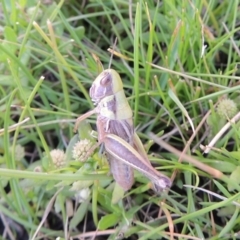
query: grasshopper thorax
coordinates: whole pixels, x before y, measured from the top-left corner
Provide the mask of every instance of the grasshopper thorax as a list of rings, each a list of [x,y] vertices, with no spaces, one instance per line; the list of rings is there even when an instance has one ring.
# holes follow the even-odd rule
[[[90,96],[92,100],[95,104],[97,104],[104,98],[108,96],[114,95],[118,92],[123,90],[123,87],[121,79],[119,75],[115,70],[111,69],[107,69],[100,73],[94,81],[90,89]]]

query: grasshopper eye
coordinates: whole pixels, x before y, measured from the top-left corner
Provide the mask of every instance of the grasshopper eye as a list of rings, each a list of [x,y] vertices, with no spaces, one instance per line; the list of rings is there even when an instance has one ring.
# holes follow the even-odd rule
[[[103,77],[100,82],[101,85],[105,86],[109,84],[111,80],[111,77],[109,73],[106,73]]]

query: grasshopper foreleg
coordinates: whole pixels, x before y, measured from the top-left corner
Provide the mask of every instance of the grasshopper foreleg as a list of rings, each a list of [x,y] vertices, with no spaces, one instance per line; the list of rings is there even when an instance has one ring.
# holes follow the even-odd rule
[[[79,126],[80,122],[87,118],[93,114],[97,113],[96,112],[96,108],[92,109],[94,110],[91,110],[88,112],[84,114],[77,118],[76,123],[75,121],[74,132],[77,132],[77,130]]]

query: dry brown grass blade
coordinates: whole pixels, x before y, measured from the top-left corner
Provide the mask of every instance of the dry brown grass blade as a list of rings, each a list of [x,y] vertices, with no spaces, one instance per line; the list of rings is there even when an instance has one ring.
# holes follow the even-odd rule
[[[215,178],[219,179],[223,179],[222,178],[224,174],[218,170],[211,167],[205,164],[198,161],[197,159],[193,158],[193,157],[181,152],[168,144],[162,140],[152,133],[150,133],[149,136],[158,144],[162,147],[164,148],[175,155],[183,159],[183,161],[187,162],[192,164],[198,168],[206,172]]]

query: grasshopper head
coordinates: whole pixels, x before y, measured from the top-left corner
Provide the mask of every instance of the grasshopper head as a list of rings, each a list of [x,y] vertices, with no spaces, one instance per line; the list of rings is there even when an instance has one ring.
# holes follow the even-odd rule
[[[107,69],[100,73],[94,81],[90,89],[90,98],[91,96],[93,102],[97,104],[99,102],[105,97],[113,95],[119,91],[123,90],[123,87],[121,79],[119,75],[115,70],[111,69]]]

